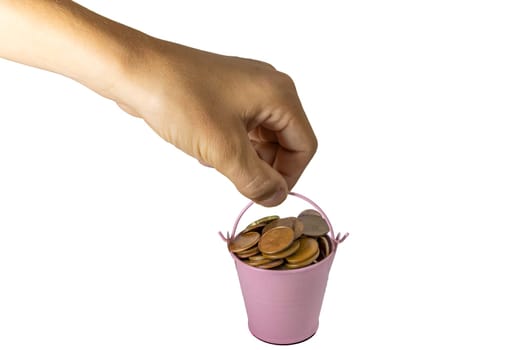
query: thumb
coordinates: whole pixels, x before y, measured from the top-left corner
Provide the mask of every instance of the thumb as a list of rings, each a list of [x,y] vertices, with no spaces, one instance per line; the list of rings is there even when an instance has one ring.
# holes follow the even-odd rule
[[[286,181],[283,176],[270,165],[261,159],[247,138],[240,147],[236,147],[236,151],[223,154],[223,160],[219,162],[215,168],[229,179],[236,187],[239,192],[248,198],[257,203],[267,207],[273,207],[283,202],[286,198],[288,191],[288,187]]]

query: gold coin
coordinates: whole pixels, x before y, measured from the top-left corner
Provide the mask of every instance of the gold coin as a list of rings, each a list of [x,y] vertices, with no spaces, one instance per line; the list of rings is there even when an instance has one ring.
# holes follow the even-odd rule
[[[258,243],[259,250],[264,254],[268,254],[271,255],[282,251],[290,247],[294,240],[294,232],[291,228],[287,227],[276,227],[264,233]]]
[[[326,235],[318,238],[319,248],[321,252],[321,254],[323,258],[329,255],[331,250],[330,247],[329,238],[326,237]]]
[[[305,238],[299,238],[300,245],[299,249],[295,253],[290,256],[286,257],[287,262],[291,264],[296,264],[300,263],[309,259],[316,254],[319,250],[319,246],[316,240],[312,238]]]
[[[312,209],[308,209],[303,211],[298,215],[299,218],[303,216],[311,215],[316,216],[323,216],[317,211]]]
[[[266,225],[271,222],[280,218],[276,215],[270,215],[272,216],[267,216],[259,219],[255,221],[248,225],[248,227],[262,225],[262,224]]]
[[[306,215],[299,218],[304,224],[304,229],[303,234],[307,236],[314,237],[318,237],[324,235],[329,232],[329,227],[327,223],[321,216],[311,215]]]
[[[296,263],[286,263],[284,266],[287,268],[291,269],[295,269],[307,266],[311,264],[316,260],[319,255],[319,248],[314,254],[313,256],[308,259],[307,260]]]
[[[281,265],[285,262],[284,261],[283,259],[277,259],[279,260],[274,260],[268,263],[259,265],[257,267],[264,269],[269,269],[280,266]]]
[[[262,233],[262,229],[267,225],[263,223],[260,224],[255,225],[251,226],[247,226],[243,231],[242,229],[241,233],[251,232],[252,231],[260,233]]]
[[[269,259],[261,254],[257,254],[259,255],[256,255],[249,257],[249,260],[252,261],[258,261],[267,259]]]
[[[245,262],[248,264],[248,265],[256,267],[262,265],[270,263],[274,261],[274,260],[265,258],[265,259],[258,260],[254,261],[249,260]]]
[[[236,253],[249,249],[256,245],[260,239],[260,233],[251,231],[253,232],[248,232],[242,233],[236,236],[229,244],[229,248],[231,252]]]
[[[255,246],[249,249],[236,253],[237,256],[242,259],[251,257],[252,256],[259,254],[260,252],[257,245],[255,245]]]
[[[263,254],[265,257],[273,259],[282,259],[287,257],[293,254],[298,250],[300,246],[300,242],[297,240],[292,243],[292,244],[289,248],[284,250],[284,251],[273,254],[267,255],[269,254]]]

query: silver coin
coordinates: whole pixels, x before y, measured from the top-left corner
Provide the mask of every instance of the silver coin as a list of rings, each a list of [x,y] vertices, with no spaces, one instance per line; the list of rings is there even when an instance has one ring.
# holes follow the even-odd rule
[[[304,215],[297,219],[302,221],[304,226],[303,235],[313,237],[319,237],[324,235],[329,232],[329,227],[327,223],[321,216],[313,215]]]

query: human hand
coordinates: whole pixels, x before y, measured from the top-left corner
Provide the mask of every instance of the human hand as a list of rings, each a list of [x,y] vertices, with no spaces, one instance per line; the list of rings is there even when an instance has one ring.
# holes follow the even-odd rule
[[[101,16],[69,0],[34,0],[30,1],[0,1],[0,57],[58,73],[76,80],[100,94],[117,102],[125,111],[142,118],[164,139],[200,161],[213,167],[230,179],[241,193],[258,203],[268,206],[280,204],[295,184],[316,151],[317,141],[303,110],[293,83],[289,77],[263,62],[209,53],[154,38]]]
[[[258,61],[214,54],[171,43],[150,38],[148,45],[139,57],[132,59],[131,69],[126,75],[126,81],[115,84],[115,101],[128,113],[144,119],[162,138],[203,163],[215,168],[229,179],[243,195],[265,206],[273,206],[281,203],[295,184],[316,151],[317,145],[316,138],[302,107],[292,80],[286,75],[274,69],[271,65]]]

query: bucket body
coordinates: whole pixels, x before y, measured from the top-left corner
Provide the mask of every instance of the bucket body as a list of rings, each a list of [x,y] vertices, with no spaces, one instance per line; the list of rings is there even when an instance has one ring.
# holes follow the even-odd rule
[[[256,337],[266,342],[274,344],[291,344],[303,341],[314,335],[318,329],[320,313],[330,269],[334,259],[337,248],[337,242],[332,242],[333,251],[326,257],[318,263],[303,268],[292,270],[268,270],[250,266],[240,260],[233,254],[247,313],[249,330]]]

